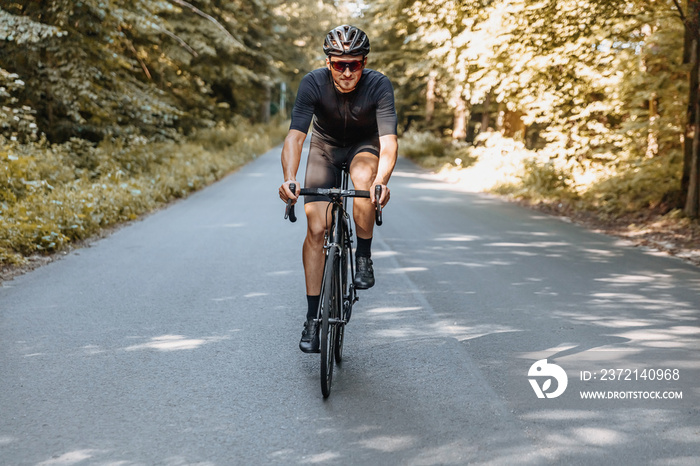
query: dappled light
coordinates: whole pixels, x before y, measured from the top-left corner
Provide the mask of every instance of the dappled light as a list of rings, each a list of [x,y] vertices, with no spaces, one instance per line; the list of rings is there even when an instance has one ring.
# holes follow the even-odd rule
[[[40,462],[37,466],[50,466],[73,465],[89,460],[106,452],[98,450],[87,449],[85,450],[77,450],[65,453],[52,459]]]
[[[155,350],[166,352],[197,349],[208,344],[220,342],[231,338],[219,336],[200,338],[190,338],[180,335],[163,335],[155,337],[144,343],[130,346],[125,348],[126,351]]]
[[[384,435],[356,442],[360,447],[368,449],[391,453],[412,447],[415,443],[416,439],[410,436],[382,436]]]

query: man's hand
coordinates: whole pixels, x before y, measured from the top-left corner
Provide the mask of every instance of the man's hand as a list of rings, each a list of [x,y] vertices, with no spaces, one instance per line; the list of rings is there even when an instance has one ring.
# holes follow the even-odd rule
[[[288,180],[281,185],[279,189],[279,195],[281,200],[286,203],[289,199],[293,200],[293,204],[295,204],[298,198],[300,191],[300,184],[295,180]],[[289,186],[291,183],[295,184],[295,192],[292,192]]]
[[[376,205],[377,200],[375,198],[375,186],[381,186],[382,190],[381,192],[381,196],[379,200],[381,206],[384,207],[388,202],[390,198],[390,191],[388,187],[384,184],[379,183],[375,182],[372,186],[370,190],[370,198],[372,203]]]

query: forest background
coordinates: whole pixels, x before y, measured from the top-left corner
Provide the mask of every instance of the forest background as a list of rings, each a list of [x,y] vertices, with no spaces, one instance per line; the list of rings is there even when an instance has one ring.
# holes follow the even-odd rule
[[[631,237],[648,238],[667,250],[697,249],[699,193],[698,26],[700,7],[697,0],[474,0],[368,0],[359,2],[255,0],[3,0],[0,9],[0,266],[20,265],[51,254],[213,182],[281,140],[286,130],[288,112],[301,76],[324,63],[320,44],[327,29],[349,21],[368,31],[372,45],[370,66],[389,75],[395,86],[402,154],[475,188],[506,195]]]

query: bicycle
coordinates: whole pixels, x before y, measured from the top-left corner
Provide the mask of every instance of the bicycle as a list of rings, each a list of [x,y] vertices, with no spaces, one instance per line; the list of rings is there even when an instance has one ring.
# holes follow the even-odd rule
[[[302,188],[299,195],[325,196],[331,199],[331,225],[326,230],[324,243],[325,259],[319,306],[316,322],[321,324],[320,346],[321,360],[321,387],[324,399],[330,396],[334,363],[339,365],[342,360],[345,326],[349,321],[354,303],[358,301],[357,293],[354,284],[354,266],[352,248],[352,229],[350,217],[347,211],[347,199],[351,197],[370,198],[370,191],[348,189],[348,171],[343,169],[341,188]],[[377,202],[374,221],[378,226],[382,224],[382,208],[378,201],[381,196],[381,186],[375,186],[375,195]],[[288,200],[284,218],[296,222],[294,204]],[[296,185],[291,182],[290,189],[295,193]]]

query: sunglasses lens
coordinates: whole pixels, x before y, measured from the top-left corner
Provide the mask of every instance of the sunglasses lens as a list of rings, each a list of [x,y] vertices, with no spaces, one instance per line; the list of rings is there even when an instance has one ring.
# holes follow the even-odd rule
[[[358,61],[352,61],[354,62],[350,62],[349,66],[348,66],[351,72],[355,72],[359,70],[362,66],[362,63]]]
[[[331,65],[335,71],[340,72],[344,72],[346,68],[350,70],[350,72],[355,72],[362,68],[362,61],[352,61],[348,62],[338,61],[332,61]]]

